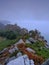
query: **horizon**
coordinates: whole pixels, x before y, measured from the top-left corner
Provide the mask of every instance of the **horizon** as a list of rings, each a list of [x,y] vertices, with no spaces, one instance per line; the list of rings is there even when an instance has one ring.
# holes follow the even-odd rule
[[[16,24],[22,28],[26,28],[28,31],[37,29],[38,31],[41,32],[41,35],[44,36],[45,40],[47,40],[49,45],[49,37],[47,36],[49,34],[49,32],[47,31],[46,32],[43,29],[40,29],[41,27],[38,26],[41,26],[41,24],[44,24],[45,23],[46,24],[46,22],[42,23],[41,24],[40,23],[37,23],[37,24],[36,23],[33,24],[33,26],[31,26],[29,25],[29,27],[28,28],[26,26],[20,25],[16,23],[12,23],[12,22],[5,20],[4,21],[2,20],[2,21],[0,21],[0,23],[3,23],[3,24],[11,24],[14,25]],[[35,26],[35,24],[37,25]],[[27,26],[28,26],[28,23]],[[30,28],[28,29],[28,28]],[[5,22],[5,23],[4,23]],[[40,24],[40,25],[39,24]],[[48,25],[49,25],[49,24]],[[47,27],[46,27],[47,28]],[[47,33],[46,33],[47,32]]]
[[[49,36],[48,38],[49,34],[49,30],[48,32],[49,28],[49,0],[20,0],[22,1],[18,0],[0,0],[0,20],[2,21],[3,20],[5,24],[5,20],[6,21],[9,21],[7,22],[6,23],[10,23],[14,24],[15,23],[19,26],[23,28],[23,27],[29,30],[35,29],[39,30],[46,39],[46,41],[47,39],[49,43],[49,38],[48,40]]]

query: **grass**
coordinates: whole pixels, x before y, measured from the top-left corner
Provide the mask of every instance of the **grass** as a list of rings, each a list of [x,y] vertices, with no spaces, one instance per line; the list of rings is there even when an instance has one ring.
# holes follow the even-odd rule
[[[18,36],[16,39],[12,40],[6,39],[2,37],[0,37],[0,51],[9,46],[10,45],[15,44],[21,37],[22,36]]]
[[[49,49],[45,48],[44,43],[39,41],[33,44],[26,44],[26,47],[29,47],[35,50],[37,55],[42,56],[45,60],[49,58]],[[42,47],[42,48],[41,49],[41,47]]]
[[[0,51],[9,46],[10,45],[15,44],[19,39],[18,37],[17,39],[11,40],[8,39],[0,41]]]
[[[37,43],[31,44],[26,43],[26,45],[24,46],[29,47],[35,50],[37,54],[37,55],[41,56],[45,59],[48,59],[49,57],[49,49],[45,48],[44,43],[39,41],[35,42]],[[19,36],[17,39],[12,40],[1,38],[0,39],[0,51],[9,46],[10,45],[14,44],[19,40]],[[14,54],[12,56],[16,54],[14,52]],[[41,49],[41,47],[42,47],[42,48]],[[17,53],[17,52],[16,51],[16,53]]]
[[[4,40],[6,40],[6,38],[0,37],[0,42]]]
[[[3,40],[5,41],[1,41],[0,44],[0,50],[1,50],[8,46],[9,45],[13,44],[13,40]]]

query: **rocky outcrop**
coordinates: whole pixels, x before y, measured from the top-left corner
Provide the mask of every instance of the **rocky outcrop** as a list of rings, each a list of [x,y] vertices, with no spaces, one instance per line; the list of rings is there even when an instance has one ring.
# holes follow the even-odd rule
[[[49,65],[49,59],[45,61],[42,65]]]
[[[28,33],[28,30],[24,28],[22,28],[20,32],[21,35],[24,35]]]
[[[34,61],[29,59],[27,55],[22,55],[24,56],[21,56],[9,62],[7,65],[34,65]]]
[[[17,46],[19,49],[21,51],[25,54],[27,54],[29,58],[30,59],[34,60],[35,65],[39,65],[43,63],[44,61],[44,59],[42,57],[30,52],[26,50],[26,48],[24,44],[18,44]]]
[[[20,31],[22,29],[18,26],[16,25],[18,24],[12,25],[12,24],[8,24],[5,26],[5,30],[16,31]]]

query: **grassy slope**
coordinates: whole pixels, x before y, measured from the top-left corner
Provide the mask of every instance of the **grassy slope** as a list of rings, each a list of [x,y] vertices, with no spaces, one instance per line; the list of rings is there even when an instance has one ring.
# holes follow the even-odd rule
[[[0,42],[4,40],[6,39],[2,37],[0,37],[0,38]]]
[[[31,48],[35,50],[38,55],[43,57],[44,59],[48,59],[49,57],[49,49],[45,48],[43,42],[38,42],[40,41],[37,42],[33,44],[26,44],[26,46]],[[41,48],[42,46],[42,50]]]
[[[11,40],[5,39],[7,40],[4,40],[0,41],[0,50],[2,50],[7,47],[9,46],[7,45],[11,45],[17,42],[18,40],[19,39]]]
[[[16,39],[12,40],[6,39],[2,37],[0,37],[0,50],[4,49],[5,48],[9,46],[7,45],[11,45],[16,43],[21,37],[22,36],[18,36]]]
[[[26,44],[26,46],[31,48],[35,50],[38,55],[44,57],[46,59],[48,59],[49,57],[49,49],[45,48],[43,42],[37,41],[39,42],[37,42],[33,44]],[[7,40],[9,39],[3,40],[3,37],[2,40],[0,38],[0,50],[4,49],[5,48],[9,46],[7,45],[11,45],[17,42],[18,40],[19,39],[11,40]],[[41,48],[42,46],[42,50]]]

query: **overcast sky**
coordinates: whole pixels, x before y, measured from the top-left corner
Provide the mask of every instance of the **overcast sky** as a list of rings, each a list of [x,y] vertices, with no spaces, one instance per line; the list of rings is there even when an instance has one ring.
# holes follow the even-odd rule
[[[47,35],[49,34],[49,30],[48,32],[49,28],[49,0],[0,0],[0,20],[6,20],[11,22],[12,23],[17,23],[19,26],[27,28],[28,30],[32,29],[36,29],[34,28],[38,29],[43,33]]]

